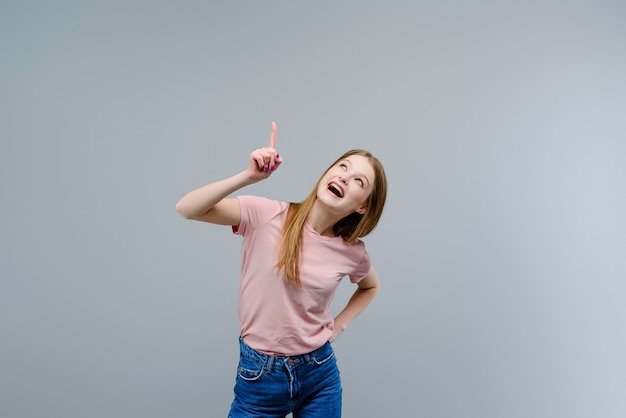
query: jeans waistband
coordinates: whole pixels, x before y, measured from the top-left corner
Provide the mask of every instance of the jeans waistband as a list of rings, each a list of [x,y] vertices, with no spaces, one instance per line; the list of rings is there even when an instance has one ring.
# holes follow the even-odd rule
[[[240,336],[240,350],[241,356],[258,363],[263,364],[266,369],[270,370],[275,367],[289,366],[290,368],[295,367],[301,364],[306,364],[328,358],[328,357],[334,353],[330,343],[326,342],[323,346],[311,352],[299,355],[289,356],[283,356],[269,355],[255,350],[247,345]]]

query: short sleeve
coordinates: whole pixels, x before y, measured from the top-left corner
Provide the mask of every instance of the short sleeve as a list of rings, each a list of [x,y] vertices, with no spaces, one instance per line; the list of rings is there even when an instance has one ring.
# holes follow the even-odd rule
[[[364,244],[361,242],[363,253],[361,258],[355,267],[354,271],[349,275],[350,281],[353,283],[357,283],[359,282],[370,274],[372,270],[372,266],[369,254],[365,248]]]
[[[256,196],[242,195],[244,196],[235,196],[239,202],[241,213],[241,218],[238,226],[233,226],[232,230],[234,234],[244,236],[252,232],[261,225],[265,224],[283,210],[286,204],[279,201]]]

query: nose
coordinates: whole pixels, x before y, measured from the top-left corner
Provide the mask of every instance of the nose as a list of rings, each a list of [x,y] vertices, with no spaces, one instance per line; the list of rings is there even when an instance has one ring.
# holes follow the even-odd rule
[[[344,184],[348,183],[347,182],[347,181],[344,177],[340,176],[339,177],[339,181],[343,183]]]

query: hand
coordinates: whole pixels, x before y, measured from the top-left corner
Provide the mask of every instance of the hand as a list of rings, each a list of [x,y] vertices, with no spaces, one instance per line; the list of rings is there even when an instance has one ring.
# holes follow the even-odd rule
[[[248,169],[252,177],[256,180],[263,180],[269,177],[273,172],[277,170],[283,160],[276,151],[277,130],[277,126],[275,122],[272,122],[272,129],[271,131],[269,147],[257,149],[250,154],[249,161],[249,167]]]

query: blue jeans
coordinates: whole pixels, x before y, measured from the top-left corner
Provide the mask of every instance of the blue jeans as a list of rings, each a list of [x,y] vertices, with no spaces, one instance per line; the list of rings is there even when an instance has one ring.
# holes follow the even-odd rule
[[[240,337],[240,358],[234,391],[235,397],[230,409],[229,418],[283,418],[291,412],[294,418],[341,418],[342,398],[342,388],[334,351],[328,342],[318,349],[310,353],[297,356],[271,356],[252,349]]]

